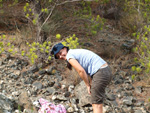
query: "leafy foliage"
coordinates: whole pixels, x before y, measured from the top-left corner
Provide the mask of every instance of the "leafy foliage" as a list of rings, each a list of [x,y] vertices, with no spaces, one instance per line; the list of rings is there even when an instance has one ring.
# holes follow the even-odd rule
[[[98,15],[94,16],[92,13],[91,4],[92,2],[83,1],[81,2],[82,8],[74,12],[74,15],[80,17],[78,18],[82,18],[89,21],[86,23],[85,22],[85,26],[88,30],[88,34],[86,35],[92,35],[90,34],[95,35],[96,35],[98,31],[102,30],[104,26],[105,21],[104,18],[100,17],[100,15]],[[89,23],[90,21],[90,25]]]
[[[47,63],[49,62],[47,61],[50,61],[53,56],[51,54],[51,49],[56,42],[52,44],[50,41],[45,41],[45,42],[41,44],[38,42],[29,43],[29,42],[26,43],[26,47],[29,48],[25,50],[21,50],[15,51],[14,46],[12,43],[14,40],[15,42],[15,38],[11,39],[13,40],[7,40],[8,39],[7,38],[6,35],[2,35],[1,37],[0,35],[0,54],[1,54],[5,51],[9,52],[9,54],[13,55],[17,55],[21,57],[21,55],[23,59],[26,59],[32,64],[36,63],[39,59],[39,55],[41,55],[41,53],[44,57],[43,61]],[[77,48],[79,44],[78,42],[78,38],[75,35],[75,33],[73,36],[69,36],[65,38],[64,37],[62,41],[61,38],[60,40],[61,36],[60,34],[57,34],[56,37],[58,39],[57,43],[60,42],[62,42],[62,44],[71,48]],[[8,41],[6,43],[6,40]]]
[[[133,0],[127,0],[126,5],[127,6],[125,10],[130,10],[130,12],[133,11],[135,11],[136,8],[138,12],[138,15],[142,17],[143,21],[142,22],[142,26],[138,27],[140,26],[133,26],[137,29],[136,30],[132,35],[137,40],[137,44],[135,48],[134,47],[134,52],[139,56],[136,58],[134,58],[135,62],[141,64],[138,66],[134,66],[132,67],[132,71],[136,72],[137,74],[141,74],[142,72],[147,75],[149,75],[150,73],[150,26],[148,25],[150,22],[150,10],[149,3],[150,5],[150,0],[139,1]],[[135,75],[132,75],[133,79]],[[132,7],[129,7],[130,6]],[[133,9],[134,7],[134,10]]]

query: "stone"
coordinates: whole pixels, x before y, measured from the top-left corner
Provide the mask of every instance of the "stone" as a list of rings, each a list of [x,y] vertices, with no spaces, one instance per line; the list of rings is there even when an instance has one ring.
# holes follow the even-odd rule
[[[57,95],[57,98],[55,98],[62,101],[66,101],[68,99],[62,95]]]
[[[37,72],[38,70],[39,72],[39,68],[37,66],[33,66],[29,68],[29,71],[33,73]]]
[[[123,104],[126,105],[131,106],[133,104],[132,99],[133,101],[133,97],[125,97],[123,100]]]
[[[143,91],[141,86],[137,86],[135,89],[135,93],[139,94],[143,93],[141,92]]]
[[[55,75],[57,78],[57,80],[58,82],[63,80],[62,76],[60,74],[56,73]]]
[[[0,66],[4,65],[3,64],[2,60],[1,62],[0,60]]]
[[[53,72],[55,69],[55,67],[51,67],[48,69],[46,69],[47,74],[51,75],[55,74]]]
[[[135,88],[133,87],[132,84],[127,83],[126,85],[125,83],[125,89],[127,90],[131,90]]]
[[[19,78],[19,75],[15,74],[11,73],[13,74],[9,74],[11,75],[8,77],[13,78],[16,80]]]
[[[54,87],[56,89],[57,89],[61,88],[61,84],[59,82],[55,82]]]
[[[58,87],[61,87],[61,84],[58,84],[57,83],[55,84],[55,81],[51,81],[53,80],[49,81],[49,87],[53,87],[54,85],[54,83],[57,88],[56,84],[57,86],[58,85]]]
[[[77,102],[75,98],[71,98],[70,101],[72,104],[77,104]]]
[[[42,89],[42,83],[40,82],[35,82],[34,81],[33,86],[37,87],[37,89]]]
[[[25,78],[27,79],[24,81],[24,84],[32,84],[33,83],[33,79],[29,78]]]
[[[14,101],[11,100],[5,96],[1,94],[0,95],[0,109],[1,113],[7,113],[12,112],[12,111],[14,108],[13,104],[14,105],[15,104]]]
[[[70,96],[70,92],[66,91],[64,95],[65,97],[69,97]]]
[[[73,107],[69,107],[67,110],[67,112],[71,113],[75,112],[74,111]]]
[[[116,99],[115,95],[111,94],[106,93],[108,94],[106,94],[108,100],[113,101]]]
[[[75,88],[74,93],[75,91],[75,95],[79,100],[79,106],[84,106],[90,104],[91,104],[91,98],[87,90],[87,88],[84,82],[85,81],[81,81]],[[83,97],[83,95],[84,95],[84,96]]]
[[[143,113],[142,110],[135,110],[134,113]]]
[[[15,96],[19,96],[20,92],[18,91],[16,91],[11,93],[13,94],[11,95]]]
[[[135,106],[140,107],[144,104],[144,101],[137,101],[139,102],[135,103]]]
[[[40,75],[46,74],[46,70],[42,70],[38,72]]]
[[[85,46],[89,47],[93,46],[93,44],[86,42],[88,43],[84,43],[83,46]]]
[[[73,107],[76,112],[80,111],[79,110],[76,104],[73,104]]]
[[[73,86],[75,85],[71,85],[68,87],[68,91],[71,92],[73,91],[75,87]]]
[[[118,84],[122,84],[123,83],[123,79],[119,79],[115,80],[114,84],[117,85]]]
[[[23,73],[22,71],[22,76],[24,77],[28,75],[28,71],[24,71]]]
[[[47,91],[50,95],[54,93],[55,92],[55,88],[51,87],[49,87],[48,86]]]

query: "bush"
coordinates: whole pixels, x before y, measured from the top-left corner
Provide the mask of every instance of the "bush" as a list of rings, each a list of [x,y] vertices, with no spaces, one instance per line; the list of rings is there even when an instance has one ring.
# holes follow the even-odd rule
[[[16,55],[16,54],[24,59],[26,59],[32,64],[33,64],[40,60],[39,58],[39,54],[41,56],[42,54],[42,61],[46,62],[47,64],[49,60],[50,62],[52,56],[51,55],[51,48],[52,48],[54,44],[53,44],[49,41],[47,42],[46,40],[45,42],[41,44],[37,42],[29,43],[28,41],[26,44],[26,48],[29,48],[27,49],[22,50],[18,48],[20,50],[16,51],[14,48],[13,42],[10,43],[11,40],[7,40],[6,37],[7,39],[6,35],[2,35],[4,36],[0,36],[0,54],[1,54],[5,51],[10,52],[8,53],[12,55]],[[71,36],[69,36],[65,38],[62,40],[61,41],[61,36],[62,35],[58,34],[56,36],[57,40],[58,38],[57,43],[60,42],[62,42],[62,44],[71,48],[77,48],[78,44],[79,46],[78,39],[75,35],[75,34]],[[15,38],[11,39],[14,41],[15,41]]]

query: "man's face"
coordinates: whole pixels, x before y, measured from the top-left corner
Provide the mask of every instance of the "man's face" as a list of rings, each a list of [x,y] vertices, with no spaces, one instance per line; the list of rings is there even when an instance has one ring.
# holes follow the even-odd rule
[[[57,58],[62,60],[66,60],[67,50],[67,48],[65,47],[59,51],[56,55]]]

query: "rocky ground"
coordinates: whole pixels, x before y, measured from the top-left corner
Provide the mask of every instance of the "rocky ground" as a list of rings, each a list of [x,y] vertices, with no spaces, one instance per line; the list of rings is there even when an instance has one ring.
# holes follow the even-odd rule
[[[72,80],[75,78],[69,80],[66,76],[71,76],[72,73],[63,67],[61,63],[56,61],[50,65],[45,65],[41,63],[33,66],[30,65],[25,61],[18,58],[11,57],[9,54],[5,53],[0,56],[0,113],[21,113],[19,112],[28,113],[36,113],[38,109],[37,100],[41,98],[46,99],[55,104],[60,104],[64,105],[68,113],[92,113],[92,108],[90,104],[90,97],[87,92],[86,88],[82,80],[79,84],[79,80],[76,84]],[[139,84],[133,85],[136,83],[142,81],[145,77],[136,77],[134,81],[132,80],[130,71],[129,70],[134,64],[131,59],[131,55],[130,51],[135,41],[132,39],[124,37],[120,34],[116,34],[109,32],[109,34],[107,30],[101,32],[96,40],[91,39],[91,40],[85,42],[83,45],[84,48],[89,48],[97,53],[103,57],[107,56],[106,60],[107,60],[110,65],[112,69],[113,75],[113,79],[111,83],[106,90],[106,98],[104,108],[105,113],[150,113],[150,104],[147,99],[150,98],[150,93],[149,95],[150,88]]]

